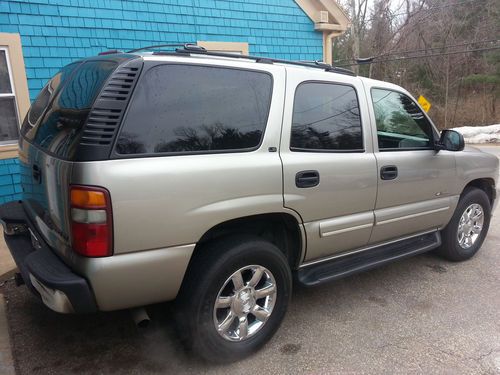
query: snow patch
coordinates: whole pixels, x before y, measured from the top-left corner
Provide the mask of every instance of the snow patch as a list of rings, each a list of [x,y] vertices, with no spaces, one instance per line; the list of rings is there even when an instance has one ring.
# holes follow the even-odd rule
[[[500,143],[500,124],[494,124],[496,125],[482,126],[465,126],[452,129],[462,134],[466,143],[476,144],[493,143]]]

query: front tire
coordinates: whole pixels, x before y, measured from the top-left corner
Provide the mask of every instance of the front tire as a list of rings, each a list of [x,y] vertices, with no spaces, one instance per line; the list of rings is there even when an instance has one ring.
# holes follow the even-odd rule
[[[458,203],[456,210],[450,222],[442,232],[442,244],[437,253],[444,258],[451,261],[464,261],[470,259],[480,248],[485,238],[489,228],[491,213],[491,207],[489,199],[484,191],[476,188],[467,188],[463,193]]]
[[[214,242],[200,249],[189,268],[178,299],[178,326],[181,336],[196,354],[212,362],[230,362],[245,357],[262,347],[275,333],[283,319],[291,296],[292,282],[291,272],[286,257],[276,246],[269,242],[253,236],[239,236]]]

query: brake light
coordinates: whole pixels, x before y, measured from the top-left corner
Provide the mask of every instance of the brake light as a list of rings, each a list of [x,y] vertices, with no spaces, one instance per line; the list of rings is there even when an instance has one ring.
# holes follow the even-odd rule
[[[74,251],[84,256],[93,257],[102,257],[112,255],[112,215],[110,195],[106,189],[98,187],[73,185],[70,189],[71,222],[72,244]]]

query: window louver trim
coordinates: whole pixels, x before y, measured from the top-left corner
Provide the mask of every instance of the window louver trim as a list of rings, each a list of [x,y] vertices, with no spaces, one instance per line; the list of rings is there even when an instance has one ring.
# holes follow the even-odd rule
[[[92,153],[101,153],[95,147],[109,149],[111,146],[121,121],[128,102],[140,72],[142,65],[142,61],[132,60],[125,65],[118,68],[110,77],[101,91],[93,106],[88,118],[79,143],[82,148],[87,149],[83,154]],[[88,150],[90,146],[94,152]]]

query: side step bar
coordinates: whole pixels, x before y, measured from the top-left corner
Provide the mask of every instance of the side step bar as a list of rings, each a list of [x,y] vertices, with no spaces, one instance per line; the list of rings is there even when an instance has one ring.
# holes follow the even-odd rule
[[[426,252],[440,246],[441,242],[440,232],[436,231],[429,233],[373,248],[339,257],[322,262],[309,265],[299,269],[296,275],[299,283],[306,286],[314,286],[326,282],[332,281],[373,268],[386,264],[399,259]]]

